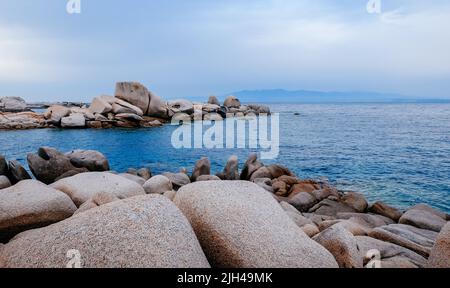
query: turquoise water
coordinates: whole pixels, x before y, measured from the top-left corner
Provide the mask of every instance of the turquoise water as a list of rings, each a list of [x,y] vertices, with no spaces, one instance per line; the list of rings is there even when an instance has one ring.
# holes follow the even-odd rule
[[[371,201],[382,200],[401,207],[405,207],[418,203],[427,203],[437,208],[450,212],[450,105],[440,104],[319,104],[311,105],[272,105],[272,110],[280,113],[280,154],[277,160],[263,162],[268,163],[276,162],[286,165],[302,178],[318,178],[325,177],[342,189],[363,192]],[[150,167],[154,173],[169,171],[178,171],[182,166],[191,169],[197,159],[207,155],[211,160],[214,172],[222,170],[227,158],[233,154],[237,154],[243,163],[252,149],[215,150],[199,149],[174,149],[171,144],[171,134],[178,127],[170,126],[158,128],[131,130],[118,129],[106,130],[59,130],[55,129],[24,131],[0,131],[0,153],[6,155],[9,159],[16,158],[25,164],[27,153],[36,151],[40,146],[52,146],[64,151],[75,149],[92,149],[101,151],[107,156],[113,169],[117,171],[123,171],[130,167]],[[297,111],[301,115],[294,115]]]

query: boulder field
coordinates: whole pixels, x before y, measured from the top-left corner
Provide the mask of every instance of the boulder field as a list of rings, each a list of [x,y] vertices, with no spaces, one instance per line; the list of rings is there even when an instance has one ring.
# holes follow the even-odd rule
[[[240,171],[239,159],[233,155],[216,175],[212,175],[210,160],[205,157],[196,162],[190,173],[183,169],[178,173],[164,173],[154,176],[148,168],[130,169],[121,173],[111,171],[106,157],[98,151],[74,151],[63,153],[47,146],[28,156],[30,170],[36,180],[16,161],[8,161],[0,155],[0,267],[62,268],[67,267],[119,268],[126,267],[209,268],[357,268],[370,267],[393,268],[450,268],[450,215],[423,204],[403,210],[382,202],[369,203],[360,192],[338,190],[328,182],[299,178],[286,167],[274,164],[267,166],[251,154]],[[187,108],[184,103],[178,103],[179,110]],[[142,110],[147,102],[142,102]]]

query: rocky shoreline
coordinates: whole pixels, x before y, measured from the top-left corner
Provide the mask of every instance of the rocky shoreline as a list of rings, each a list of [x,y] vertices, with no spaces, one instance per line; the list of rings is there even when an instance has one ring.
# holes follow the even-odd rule
[[[97,151],[74,151],[63,153],[55,149],[43,147],[27,157],[32,176],[17,162],[0,157],[0,244],[0,267],[49,267],[62,268],[70,265],[68,251],[80,253],[80,267],[165,267],[170,268],[223,267],[352,268],[374,267],[389,268],[450,268],[450,215],[425,205],[418,205],[404,211],[380,202],[370,204],[361,193],[340,191],[326,182],[298,178],[287,168],[281,165],[265,165],[251,154],[240,171],[238,158],[234,156],[229,159],[223,170],[213,176],[209,158],[199,159],[189,175],[184,168],[178,173],[165,173],[154,176],[148,168],[131,169],[122,173],[112,171],[105,156]]]
[[[51,105],[41,105],[48,108],[45,113],[40,113],[29,111],[31,106],[26,104],[24,100],[18,97],[8,97],[0,98],[0,130],[40,129],[45,128],[85,128],[102,129],[116,127],[126,128],[149,127],[160,126],[172,120],[186,121],[201,120],[222,120],[228,117],[237,117],[252,116],[262,114],[270,114],[270,107],[255,104],[243,105],[235,96],[230,96],[221,104],[215,96],[210,96],[207,103],[194,103],[185,99],[166,101],[147,89],[144,85],[136,82],[120,82],[116,84],[115,96],[102,95],[94,98],[89,106],[82,103],[70,103]]]

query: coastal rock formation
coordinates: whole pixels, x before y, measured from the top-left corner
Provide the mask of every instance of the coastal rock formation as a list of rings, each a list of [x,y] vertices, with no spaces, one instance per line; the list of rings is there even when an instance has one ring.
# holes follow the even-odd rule
[[[262,267],[266,268],[273,267],[334,267],[338,266],[332,255],[324,248],[310,239],[287,215],[268,192],[251,182],[239,181],[211,181],[193,183],[182,187],[176,195],[174,201],[190,222],[210,262],[213,267],[253,268]]]
[[[143,178],[139,176],[130,174],[128,173],[120,173],[122,174],[118,174],[118,175],[134,182],[135,182],[141,186],[143,186],[145,184],[146,180]]]
[[[13,160],[9,162],[9,179],[13,185],[23,180],[27,180],[32,178],[29,174],[19,161],[15,160]]]
[[[38,180],[46,184],[50,184],[54,182],[63,175],[66,174],[65,176],[72,176],[78,173],[87,172],[89,169],[74,166],[70,158],[57,150],[53,148],[47,147],[41,147],[36,154],[31,153],[27,155],[27,159],[28,165],[31,171],[36,178]]]
[[[377,202],[370,206],[369,208],[369,212],[376,214],[378,214],[389,218],[396,222],[398,222],[401,217],[404,214],[397,209],[382,202]]]
[[[8,169],[8,164],[6,158],[2,155],[0,155],[0,175],[7,175],[9,168]]]
[[[76,210],[75,214],[83,213],[84,212],[89,210],[112,202],[119,201],[120,199],[113,194],[108,192],[100,192],[96,194],[90,199],[84,203]]]
[[[220,102],[217,97],[212,95],[213,96],[209,96],[208,101],[207,103],[210,104],[219,106],[221,105]]]
[[[160,97],[155,94],[151,92],[149,94],[150,100],[147,112],[147,115],[161,118],[166,119],[168,118],[168,109],[167,105]]]
[[[187,220],[171,201],[162,196],[147,195],[114,202],[85,212],[53,225],[21,234],[6,245],[0,248],[0,254],[3,258],[3,266],[9,268],[19,267],[34,268],[62,268],[69,267],[98,268],[140,268],[150,267],[159,268],[208,268],[209,264]],[[67,258],[70,251],[79,253],[81,263],[74,263]]]
[[[331,253],[332,253],[338,263],[340,268],[363,268],[363,257],[361,257],[356,238],[348,231],[344,228],[338,225],[334,225],[314,237],[313,240],[314,240],[324,247]]]
[[[0,175],[0,189],[2,189],[7,188],[11,186],[11,183],[9,179],[7,179],[9,178],[3,175]]]
[[[218,176],[212,175],[203,175],[199,176],[196,180],[197,182],[208,181],[221,181],[221,180]]]
[[[427,266],[430,268],[450,268],[450,223],[447,223],[441,231],[437,238],[436,242],[431,252]]]
[[[149,92],[147,88],[141,84],[137,82],[120,82],[116,84],[115,97],[125,101],[141,109],[144,114],[147,114],[149,107],[150,101]]]
[[[184,113],[190,115],[194,113],[194,106],[192,102],[188,100],[182,99],[178,99],[180,100],[173,100],[169,102],[168,103],[168,107],[172,115],[178,113]]]
[[[45,226],[62,220],[72,216],[77,208],[67,195],[59,191],[47,186],[40,182],[33,180],[24,180],[14,186],[0,190],[0,243],[23,231]]]
[[[192,173],[191,180],[193,182],[197,181],[197,179],[199,176],[206,175],[210,175],[211,173],[211,165],[209,159],[205,157],[204,157],[197,161],[195,165]]]
[[[399,221],[400,224],[405,224],[414,226],[420,228],[430,230],[437,232],[440,232],[447,222],[446,220],[432,212],[425,210],[412,208],[403,214]]]
[[[162,175],[168,178],[172,184],[173,185],[173,189],[178,190],[179,188],[188,184],[191,183],[189,176],[184,173],[163,173]]]
[[[80,113],[74,113],[69,116],[61,118],[61,127],[64,128],[81,128],[85,127],[86,123],[86,120],[84,115]]]
[[[116,175],[106,172],[89,172],[87,173],[82,173],[71,177],[65,178],[54,183],[50,186],[65,193],[66,193],[78,207],[93,197],[98,193],[103,192],[108,192],[113,194],[120,199],[124,199],[126,198],[145,194],[144,188],[138,184],[132,181]]]
[[[253,182],[262,188],[271,193],[274,193],[274,190],[272,186],[272,180],[269,178],[256,178],[258,179],[254,179]]]
[[[249,180],[253,173],[259,169],[264,166],[257,158],[257,154],[251,154],[245,163],[245,164],[241,173],[240,178],[242,180]],[[256,179],[258,178],[253,178]]]
[[[19,97],[1,97],[0,100],[0,111],[7,112],[21,112],[27,110],[27,105],[25,101],[21,98]]]
[[[70,108],[59,105],[53,105],[48,108],[44,114],[44,118],[48,120],[53,124],[58,125],[61,123],[61,119],[70,115],[72,113],[71,112]]]
[[[356,210],[346,204],[341,202],[335,201],[329,199],[325,199],[317,204],[309,210],[310,213],[314,213],[319,215],[336,216],[338,213],[343,212],[356,212]]]
[[[355,210],[360,213],[362,213],[366,211],[368,207],[368,203],[365,197],[360,193],[352,192],[348,192],[342,197],[341,201],[351,207]]]
[[[34,129],[38,129],[51,127],[47,121],[42,114],[31,112],[9,113],[4,113],[0,112],[0,130],[15,130]]]
[[[217,174],[218,177],[223,180],[239,180],[240,175],[239,174],[239,165],[238,158],[235,154],[228,159],[228,160],[225,167],[223,172]]]
[[[291,198],[287,198],[287,202],[293,206],[298,210],[301,212],[308,212],[317,202],[317,201],[314,196],[306,192],[302,192],[295,195]]]
[[[147,180],[143,186],[144,189],[147,194],[163,194],[168,191],[171,191],[173,188],[171,181],[166,177],[162,175],[157,175]]]
[[[239,99],[234,96],[228,96],[224,102],[223,106],[227,108],[239,108],[241,105],[241,101],[240,103]]]
[[[97,172],[107,171],[110,169],[108,160],[103,154],[97,151],[89,150],[75,150],[65,154],[70,160],[73,165],[78,168],[86,168],[90,171],[99,171]]]

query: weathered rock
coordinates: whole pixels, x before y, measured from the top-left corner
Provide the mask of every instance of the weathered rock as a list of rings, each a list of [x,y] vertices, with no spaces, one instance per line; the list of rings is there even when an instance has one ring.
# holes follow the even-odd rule
[[[7,175],[8,173],[9,167],[8,169],[8,164],[5,157],[2,155],[0,155],[0,175]]]
[[[58,125],[60,124],[62,118],[69,116],[71,112],[70,108],[59,105],[53,105],[48,108],[44,114],[45,119],[50,120],[53,124]]]
[[[135,182],[140,185],[143,186],[147,180],[139,176],[130,174],[128,173],[120,173],[122,174],[118,174],[118,175],[123,177],[134,182]]]
[[[366,199],[363,194],[354,192],[349,192],[344,195],[341,199],[342,202],[348,205],[356,210],[357,212],[362,213],[366,211],[368,207],[368,203]]]
[[[288,203],[295,207],[297,209],[301,212],[308,212],[317,202],[315,198],[311,194],[304,192],[297,194],[293,197],[292,198],[288,198]]]
[[[144,189],[147,194],[164,194],[165,192],[173,190],[173,187],[171,181],[166,177],[162,175],[157,175],[146,181],[144,185],[143,184]]]
[[[372,228],[379,227],[387,225],[394,224],[393,220],[389,218],[380,215],[372,214],[357,213],[345,212],[340,212],[335,216],[339,219],[346,219],[357,218],[362,220],[371,225]]]
[[[101,114],[106,114],[112,111],[113,110],[113,106],[107,101],[106,97],[100,96],[99,97],[95,97],[92,101],[91,105],[89,107],[89,111],[94,114],[96,113]]]
[[[24,180],[31,179],[31,177],[24,167],[23,167],[21,163],[16,160],[13,160],[9,162],[9,179],[13,185],[19,182]]]
[[[168,105],[169,109],[175,114],[178,113],[184,113],[190,115],[194,113],[194,106],[192,102],[188,100],[182,99],[178,99],[180,100],[174,100],[169,102]]]
[[[202,175],[198,177],[197,177],[196,181],[198,182],[207,181],[220,181],[222,180],[218,177],[214,175]]]
[[[46,184],[50,184],[54,182],[63,175],[69,172],[71,173],[64,176],[72,176],[79,173],[89,171],[85,168],[79,168],[74,166],[71,161],[69,157],[55,149],[47,147],[42,147],[38,149],[38,154],[33,154],[31,153],[27,155],[27,161],[30,169],[36,179]]]
[[[210,97],[209,95],[208,104],[218,105],[219,106],[221,105],[217,97],[212,95]]]
[[[89,210],[112,202],[118,201],[121,200],[114,195],[114,194],[107,192],[101,192],[96,194],[95,193],[94,197],[82,204],[78,210],[74,213],[77,214],[82,213]]]
[[[269,178],[256,178],[258,179],[254,179],[253,182],[262,188],[271,193],[274,193],[274,190],[272,186],[272,180]]]
[[[149,92],[150,97],[150,101],[146,115],[150,116],[159,117],[165,119],[169,118],[168,117],[168,109],[167,105],[160,97],[156,95],[151,92]]]
[[[323,221],[334,220],[336,220],[335,217],[325,215],[321,215],[313,213],[302,213],[302,215],[312,221],[315,225],[319,226]]]
[[[239,180],[240,175],[239,174],[239,165],[238,158],[235,154],[228,159],[228,160],[225,167],[223,172],[217,175],[220,179],[225,180]]]
[[[259,169],[264,166],[257,158],[257,154],[251,154],[247,160],[242,171],[241,172],[240,179],[243,180],[249,180],[253,173]]]
[[[373,204],[373,205],[369,207],[369,212],[376,214],[378,214],[389,218],[396,222],[398,222],[403,213],[399,211],[399,210],[382,202],[377,202]]]
[[[169,200],[173,201],[173,200],[175,197],[177,192],[173,190],[171,191],[166,191],[163,195],[169,199]]]
[[[391,265],[385,267],[386,262],[395,257],[401,257],[405,258],[416,266],[421,268],[425,267],[427,260],[420,255],[410,250],[394,244],[369,237],[365,236],[356,236],[357,243],[361,253],[361,256],[365,258],[365,262],[369,259],[366,259],[369,251],[376,249],[380,252],[381,260],[381,267],[389,268]],[[368,263],[364,263],[365,266]]]
[[[216,113],[207,113],[209,114],[205,114],[203,118],[205,122],[206,121],[223,121],[224,117]]]
[[[147,88],[141,84],[136,82],[120,82],[116,84],[115,97],[119,99],[123,100],[141,109],[144,114],[147,114],[150,101],[149,92]]]
[[[437,232],[440,232],[447,222],[447,221],[443,219],[434,213],[426,210],[416,209],[412,209],[404,213],[398,222],[401,224],[411,225],[416,227]]]
[[[73,165],[78,168],[86,168],[90,171],[100,171],[98,172],[107,171],[110,169],[109,163],[106,157],[101,153],[97,151],[91,150],[75,150],[65,154],[70,160]]]
[[[426,211],[439,217],[447,221],[450,221],[450,214],[445,213],[440,211],[433,208],[428,205],[424,204],[419,204],[414,206],[409,210],[417,210]]]
[[[316,181],[310,180],[302,180],[304,181],[300,181],[292,186],[290,192],[289,190],[290,196],[294,196],[296,194],[303,192],[311,193],[317,190],[321,189],[321,187]]]
[[[223,106],[227,108],[239,108],[241,105],[241,101],[240,103],[239,99],[234,96],[228,96],[224,102]]]
[[[10,187],[11,185],[11,183],[9,179],[7,179],[9,178],[3,175],[0,175],[0,189],[4,189]]]
[[[20,97],[3,97],[1,98],[0,99],[0,110],[6,112],[21,112],[27,110],[27,105],[25,101]]]
[[[172,184],[174,189],[177,190],[181,187],[191,183],[189,176],[184,173],[163,173],[162,175],[166,177],[170,180]]]
[[[399,224],[393,224],[387,226],[379,227],[372,230],[368,235],[373,238],[375,238],[387,242],[393,243],[411,250],[427,258],[429,257],[429,255],[438,235],[437,232],[421,229],[412,226]]]
[[[281,206],[291,219],[292,220],[301,228],[302,227],[309,224],[315,226],[313,222],[307,218],[302,215],[295,207],[288,203],[284,201],[280,203]]]
[[[340,202],[329,200],[330,199],[325,199],[317,204],[308,211],[311,213],[315,213],[320,215],[335,216],[339,213],[342,212],[355,212],[355,210],[351,207],[346,204]]]
[[[209,175],[211,174],[211,170],[210,169],[211,165],[209,159],[205,157],[197,161],[195,165],[192,173],[191,180],[193,182],[195,182],[199,176],[204,175]]]
[[[320,232],[317,226],[313,224],[306,224],[305,226],[301,227],[302,230],[307,236],[311,238],[320,233]]]
[[[199,111],[204,111],[206,113],[215,113],[219,112],[221,108],[220,105],[212,104],[204,104],[200,106],[202,107],[198,107],[202,110]]]
[[[328,250],[335,258],[338,263],[340,268],[363,268],[363,258],[360,253],[359,249],[357,245],[357,241],[353,235],[348,231],[344,228],[338,225],[334,225],[314,237],[313,239]]]
[[[145,168],[139,168],[141,169],[137,170],[137,176],[144,178],[145,180],[149,180],[152,176],[152,174],[150,170],[151,169]]]
[[[78,207],[90,199],[98,193],[103,192],[110,192],[120,199],[146,194],[145,193],[144,189],[138,184],[123,177],[106,172],[88,172],[65,178],[54,183],[50,186],[67,194]]]
[[[271,172],[268,168],[264,166],[260,168],[253,173],[252,174],[250,178],[250,181],[253,181],[254,179],[263,178],[268,178],[272,179],[273,178]]]
[[[274,267],[280,268],[285,267],[337,267],[337,263],[329,252],[324,248],[310,239],[288,216],[268,192],[251,182],[239,181],[211,181],[193,183],[185,186],[180,189],[175,197],[174,202],[188,218],[209,260],[213,267],[232,267],[236,268],[261,267],[267,268]]]
[[[0,112],[0,130],[18,130],[31,129],[48,128],[50,125],[46,119],[44,118],[43,114],[32,112],[7,113],[6,113]]]
[[[267,166],[268,171],[269,170],[272,179],[277,178],[279,178],[283,176],[294,176],[292,172],[287,168],[283,166],[276,164],[272,164],[274,165]],[[258,177],[261,178],[263,177]]]
[[[122,114],[117,114],[115,115],[115,119],[122,121],[124,120],[127,121],[131,121],[138,122],[143,121],[143,118],[141,116],[131,113],[124,113]]]
[[[314,190],[314,191],[310,193],[317,199],[315,200],[319,201],[319,202],[330,197],[331,196],[338,198],[340,198],[340,196],[336,190],[328,187],[326,187],[318,190]]]
[[[86,120],[83,114],[79,113],[74,113],[67,117],[62,118],[61,121],[61,127],[66,128],[82,128],[86,126]]]
[[[321,222],[318,227],[320,231],[323,231],[335,225],[338,225],[349,231],[352,235],[357,236],[366,236],[372,231],[373,227],[369,224],[360,218],[351,218],[347,220],[337,219],[339,220],[329,220]]]
[[[111,203],[102,206],[79,214],[66,220],[44,228],[26,232],[19,235],[5,246],[1,247],[0,253],[3,257],[3,266],[10,268],[18,267],[23,268],[64,268],[70,265],[70,258],[67,259],[68,251],[78,250],[81,257],[80,267],[86,268],[209,268],[209,264],[187,220],[169,199],[158,195],[145,195]]]
[[[263,105],[254,104],[250,104],[249,106],[248,104],[248,108],[254,111],[259,114],[271,114],[270,107]]]
[[[87,128],[98,129],[102,129],[103,127],[102,122],[100,121],[88,121],[86,122],[86,126]]]
[[[66,194],[51,188],[35,180],[25,180],[13,186],[0,191],[0,242],[7,240],[16,234],[26,230],[46,226],[72,216],[76,209],[74,204]]]
[[[435,244],[431,251],[430,258],[429,256],[427,267],[432,268],[450,268],[450,223],[447,223],[443,228],[438,236]]]

